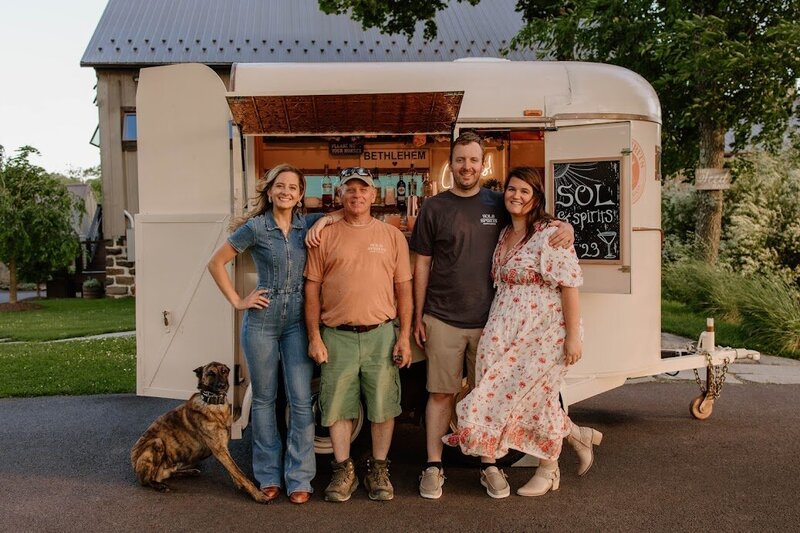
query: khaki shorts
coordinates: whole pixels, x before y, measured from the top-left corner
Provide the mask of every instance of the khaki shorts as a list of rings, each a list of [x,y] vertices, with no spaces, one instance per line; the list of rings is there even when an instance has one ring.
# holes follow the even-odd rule
[[[339,420],[354,419],[358,417],[361,394],[363,393],[367,408],[367,418],[372,422],[380,423],[397,416],[401,413],[399,372],[392,359],[395,337],[393,325],[388,323],[365,333],[348,332],[326,327],[322,329],[322,337],[328,352],[328,362],[321,366],[320,393],[319,400],[322,413],[321,425],[329,427]]]
[[[427,359],[427,391],[433,393],[458,393],[462,388],[464,362],[466,355],[468,387],[473,388],[475,384],[475,363],[478,344],[483,328],[463,329],[452,326],[426,313],[423,317],[426,333],[425,351]]]

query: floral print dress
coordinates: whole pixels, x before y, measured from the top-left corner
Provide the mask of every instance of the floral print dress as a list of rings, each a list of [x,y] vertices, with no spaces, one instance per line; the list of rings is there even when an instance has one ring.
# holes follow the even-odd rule
[[[497,290],[477,351],[476,364],[476,387],[457,405],[458,431],[442,438],[447,445],[460,446],[465,454],[490,457],[502,457],[512,448],[546,460],[557,459],[560,454],[562,441],[570,432],[571,422],[558,402],[559,387],[567,370],[563,349],[566,333],[559,286],[577,287],[582,284],[583,278],[574,249],[552,248],[547,241],[556,230],[540,223],[531,239],[519,243],[504,256],[500,257],[502,246],[510,234],[510,225],[502,232],[493,257],[492,274]]]

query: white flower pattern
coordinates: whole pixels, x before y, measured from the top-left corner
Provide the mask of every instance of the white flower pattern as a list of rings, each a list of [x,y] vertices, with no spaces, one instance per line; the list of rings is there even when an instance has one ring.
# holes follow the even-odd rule
[[[576,287],[582,285],[583,279],[574,248],[552,248],[547,241],[556,230],[540,223],[531,239],[516,245],[504,258],[500,258],[500,251],[510,232],[508,227],[502,232],[493,257],[492,274],[497,290],[488,319],[478,346],[476,361],[476,386],[457,406],[458,430],[442,439],[447,445],[460,446],[465,454],[501,458],[512,448],[546,460],[558,459],[563,438],[569,434],[571,423],[558,401],[559,385],[567,371],[563,349],[566,333],[559,286]]]

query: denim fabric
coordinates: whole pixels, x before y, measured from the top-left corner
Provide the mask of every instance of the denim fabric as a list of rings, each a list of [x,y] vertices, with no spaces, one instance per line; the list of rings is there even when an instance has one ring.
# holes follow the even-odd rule
[[[245,354],[252,384],[252,399],[253,470],[260,487],[285,486],[287,493],[302,491],[312,492],[311,481],[315,475],[314,424],[310,383],[314,365],[307,352],[308,344],[303,312],[303,273],[307,253],[303,243],[307,230],[318,217],[294,216],[288,238],[275,223],[272,212],[252,218],[229,237],[228,241],[239,253],[250,249],[258,274],[258,288],[266,289],[269,306],[264,310],[252,309],[245,311],[241,334],[241,344]],[[275,404],[278,388],[278,364],[282,369],[290,416],[285,457],[277,423]]]

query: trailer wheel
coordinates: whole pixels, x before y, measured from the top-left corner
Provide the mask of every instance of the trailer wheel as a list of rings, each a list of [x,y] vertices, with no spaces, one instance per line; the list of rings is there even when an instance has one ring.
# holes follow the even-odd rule
[[[691,400],[690,407],[690,412],[695,419],[704,420],[710,417],[713,411],[713,398],[707,398],[705,394],[703,394]]]
[[[319,390],[320,378],[313,378],[311,385],[312,393],[312,410],[314,415],[315,425],[314,450],[318,454],[333,454],[333,449],[329,429],[321,424],[321,409],[319,403]],[[353,444],[359,436],[364,425],[365,417],[363,404],[359,402],[359,409],[358,416],[354,421],[350,440]],[[287,409],[287,424],[289,414]]]

